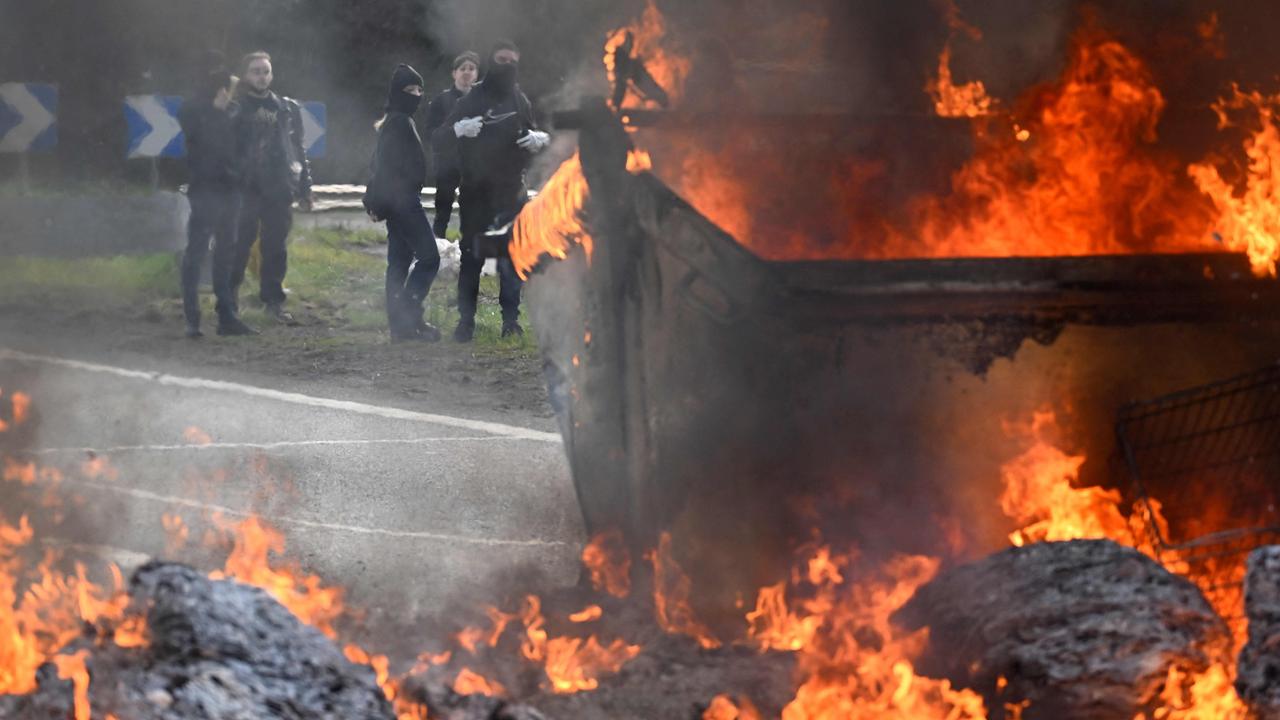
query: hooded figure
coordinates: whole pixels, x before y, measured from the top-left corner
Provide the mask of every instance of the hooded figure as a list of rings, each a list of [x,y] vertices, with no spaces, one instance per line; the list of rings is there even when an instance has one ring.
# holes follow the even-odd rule
[[[425,181],[426,167],[422,144],[413,119],[422,97],[422,78],[412,67],[401,63],[393,71],[385,105],[385,116],[377,123],[378,141],[372,164],[373,171],[362,202],[373,220],[387,222],[388,248],[385,294],[390,334],[393,341],[410,340],[436,341],[441,333],[423,320],[423,304],[440,265],[440,257],[431,228],[420,200],[420,194]]]
[[[493,225],[508,221],[516,215],[527,198],[524,175],[533,155],[548,145],[549,136],[538,129],[531,104],[518,85],[520,53],[512,42],[503,41],[496,44],[487,59],[485,78],[458,102],[451,116],[435,134],[457,144],[461,165],[461,258],[458,282],[459,321],[454,332],[455,341],[467,342],[473,339],[481,271],[485,260],[480,254],[480,236]],[[503,336],[524,334],[518,319],[522,283],[508,257],[499,257],[498,263]]]

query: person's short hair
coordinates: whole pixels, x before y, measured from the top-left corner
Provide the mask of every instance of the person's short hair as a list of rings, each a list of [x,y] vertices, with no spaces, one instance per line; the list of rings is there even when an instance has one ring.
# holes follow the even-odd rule
[[[465,51],[455,57],[452,63],[452,70],[458,70],[465,62],[470,62],[478,68],[481,64],[479,54],[473,51]]]
[[[241,59],[239,68],[241,75],[247,74],[249,66],[255,61],[260,60],[264,60],[271,64],[271,57],[267,52],[259,50],[245,54]]]
[[[488,58],[491,62],[493,58],[500,50],[509,50],[519,55],[520,51],[517,45],[512,41],[508,39],[500,39],[494,43],[489,52]]]

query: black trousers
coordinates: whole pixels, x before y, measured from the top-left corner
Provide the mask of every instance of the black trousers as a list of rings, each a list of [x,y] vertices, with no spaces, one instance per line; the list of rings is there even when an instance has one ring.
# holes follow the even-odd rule
[[[181,263],[181,280],[184,314],[188,324],[198,324],[200,319],[199,294],[200,272],[213,240],[213,253],[211,275],[219,320],[234,316],[236,303],[231,284],[232,265],[236,250],[236,231],[239,203],[239,194],[232,190],[193,188],[188,197],[191,210],[188,223],[187,244]]]
[[[411,330],[422,317],[423,304],[440,267],[440,255],[425,211],[418,202],[415,206],[395,210],[387,219],[388,248],[385,290],[388,321],[393,331]]]
[[[461,189],[461,216],[462,236],[460,244],[461,257],[458,281],[458,304],[460,319],[464,322],[473,322],[476,313],[481,271],[485,261],[476,254],[476,238],[492,225],[496,217],[515,213],[526,198],[523,181],[513,182],[487,182],[463,185]],[[509,258],[503,257],[497,261],[500,284],[499,300],[504,324],[518,320],[522,282]]]
[[[436,173],[435,211],[433,225],[433,231],[436,238],[444,238],[452,215],[453,208],[461,178],[460,171],[456,168],[443,168]]]
[[[286,241],[292,225],[292,199],[289,195],[277,196],[264,196],[260,193],[244,192],[241,196],[241,206],[239,215],[237,248],[231,275],[231,286],[233,293],[237,294],[243,281],[250,252],[255,239],[259,242],[261,259],[259,271],[261,301],[267,305],[283,303],[286,298],[283,288],[283,281],[287,271],[287,254]]]

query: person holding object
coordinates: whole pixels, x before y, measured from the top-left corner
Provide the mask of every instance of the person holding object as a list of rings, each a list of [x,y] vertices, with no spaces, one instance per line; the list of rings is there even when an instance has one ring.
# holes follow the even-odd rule
[[[436,185],[433,230],[437,239],[445,237],[461,177],[456,143],[442,142],[435,139],[435,131],[444,125],[459,100],[470,91],[478,75],[480,60],[478,53],[467,51],[460,54],[453,60],[452,71],[453,85],[433,98],[428,107],[425,128],[432,145],[432,165]]]
[[[296,198],[306,209],[311,203],[310,167],[303,148],[303,129],[300,105],[293,99],[279,96],[270,90],[274,75],[270,57],[266,52],[253,52],[242,58],[242,86],[245,90],[238,100],[234,126],[243,174],[237,249],[232,271],[232,291],[238,294],[253,243],[259,240],[261,253],[260,280],[260,298],[266,307],[267,314],[283,324],[296,324],[292,316],[283,309],[286,298],[283,282],[287,269],[287,240],[292,224],[292,204]]]
[[[236,302],[231,285],[232,262],[236,248],[236,227],[239,204],[237,189],[240,173],[237,161],[230,109],[236,78],[219,65],[203,77],[190,101],[183,103],[178,116],[185,140],[189,173],[187,194],[191,209],[188,225],[188,239],[181,266],[181,286],[187,338],[202,338],[198,290],[202,265],[213,239],[212,285],[216,301],[218,335],[251,335],[257,332],[241,321],[236,312]]]
[[[527,198],[524,176],[532,155],[546,147],[550,140],[548,134],[538,130],[530,102],[517,83],[520,54],[518,48],[508,40],[495,43],[487,59],[484,79],[459,101],[449,119],[433,136],[433,141],[457,142],[461,171],[461,261],[458,282],[459,320],[454,332],[455,341],[468,342],[473,338],[480,275],[484,262],[478,251],[479,238],[496,220],[513,218]],[[524,334],[518,319],[522,283],[508,257],[498,259],[503,337]]]
[[[440,339],[440,331],[423,320],[424,302],[440,266],[440,255],[420,197],[426,174],[425,159],[421,142],[413,118],[423,95],[423,79],[411,66],[402,63],[393,70],[383,118],[376,123],[378,138],[373,163],[373,172],[362,201],[371,219],[386,222],[388,239],[385,299],[391,341],[419,340],[433,342]]]

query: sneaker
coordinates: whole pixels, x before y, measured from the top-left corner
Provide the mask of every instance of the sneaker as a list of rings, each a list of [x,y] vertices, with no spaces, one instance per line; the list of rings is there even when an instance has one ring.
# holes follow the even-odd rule
[[[299,325],[298,321],[289,312],[284,309],[282,304],[274,303],[266,306],[265,311],[266,315],[282,325],[293,326]]]
[[[217,327],[217,334],[220,336],[242,336],[259,335],[258,331],[245,323],[237,317],[231,317],[231,318],[220,320]]]
[[[523,336],[524,331],[521,325],[515,321],[504,322],[502,327],[501,334],[502,337],[518,336]]]
[[[455,328],[453,335],[454,341],[462,343],[469,342],[473,339],[475,326],[473,321],[461,320]]]
[[[202,333],[198,322],[192,323],[186,323],[185,332],[185,337],[192,339],[197,339],[203,337],[203,333]]]

